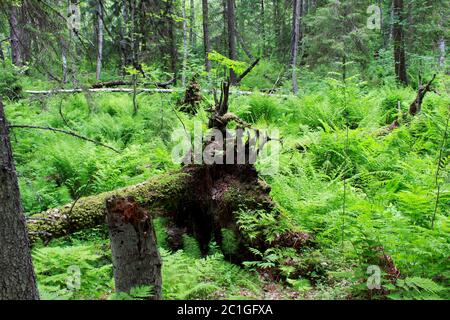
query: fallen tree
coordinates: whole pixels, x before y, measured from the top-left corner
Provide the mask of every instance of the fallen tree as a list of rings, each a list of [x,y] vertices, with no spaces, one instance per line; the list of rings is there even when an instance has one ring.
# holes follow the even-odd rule
[[[63,89],[41,90],[25,90],[24,92],[28,94],[35,95],[42,95],[65,94],[71,94],[87,92],[94,93],[112,93],[116,92],[123,93],[133,93],[135,89],[131,88],[86,88],[88,89],[80,88],[76,88],[74,89]],[[173,89],[169,89],[147,88],[138,88],[136,91],[139,93],[147,92],[145,93],[167,93],[180,92],[183,90]]]
[[[74,206],[70,204],[30,216],[27,220],[30,239],[32,243],[40,239],[46,242],[50,240],[104,224],[106,212],[105,204],[106,200],[114,196],[129,197],[136,199],[139,205],[150,213],[154,217],[166,217],[172,226],[194,236],[198,241],[203,252],[207,252],[209,242],[214,239],[221,247],[223,228],[232,231],[239,246],[235,252],[229,254],[234,258],[240,260],[248,254],[246,250],[250,242],[241,232],[236,222],[236,212],[241,208],[246,210],[261,209],[268,211],[273,211],[275,207],[269,195],[270,188],[265,183],[258,179],[257,172],[244,164],[237,169],[233,166],[221,165],[191,165],[179,170],[155,177],[141,184],[101,194],[79,199]],[[257,239],[250,245],[261,249],[267,245],[263,239]]]
[[[312,239],[306,234],[282,229],[271,243],[267,243],[264,230],[258,230],[259,237],[250,237],[242,231],[238,222],[240,213],[255,214],[260,210],[274,215],[274,221],[280,221],[280,214],[270,196],[270,187],[258,178],[258,173],[250,159],[251,148],[256,146],[257,151],[253,150],[254,158],[269,139],[252,144],[250,140],[244,141],[237,136],[231,140],[224,139],[221,146],[218,141],[213,140],[206,143],[204,150],[212,153],[214,159],[223,158],[212,164],[188,164],[179,170],[155,177],[141,184],[102,194],[81,199],[74,204],[51,210],[31,216],[28,221],[31,241],[41,240],[48,241],[57,237],[65,236],[77,231],[97,226],[105,222],[105,201],[114,196],[135,198],[138,205],[149,212],[153,217],[164,216],[168,221],[167,225],[177,230],[167,233],[179,239],[179,233],[188,233],[196,238],[204,255],[208,252],[210,242],[213,240],[219,245],[226,256],[233,261],[242,261],[252,256],[248,247],[256,248],[263,251],[270,246],[288,246],[299,250]],[[230,85],[226,81],[222,86],[221,96],[212,112],[209,123],[209,128],[219,131],[226,137],[227,125],[233,121],[239,127],[254,130],[236,116],[228,112],[229,91]],[[224,150],[228,150],[230,141],[234,159],[231,164]],[[244,162],[238,161],[239,147],[245,153]],[[175,239],[173,247],[178,250],[179,241]],[[195,157],[191,151],[184,158]],[[233,243],[233,248],[230,252],[230,236]],[[276,223],[269,229],[276,229]],[[257,129],[257,137],[262,137]],[[225,242],[223,234],[227,234]]]
[[[68,235],[81,230],[92,228],[105,223],[105,203],[106,199],[116,195],[127,197],[131,196],[138,200],[141,206],[150,211],[154,215],[165,214],[171,210],[175,209],[180,198],[183,197],[187,186],[188,175],[178,172],[173,172],[149,180],[143,183],[114,191],[79,199],[74,205],[70,204],[30,216],[27,220],[28,228],[31,242],[41,239],[46,242],[52,239]]]
[[[27,94],[34,95],[40,95],[47,96],[57,94],[73,94],[86,92],[93,93],[134,93],[135,90],[132,88],[89,88],[85,89],[79,88],[74,89],[63,89],[41,90],[24,90],[23,92]],[[146,93],[150,94],[157,93],[173,93],[182,92],[185,90],[182,88],[165,89],[163,88],[137,88],[136,91],[138,93]],[[291,96],[286,94],[282,94],[270,93],[274,90],[268,89],[262,89],[259,93],[269,96],[281,97],[285,98]],[[252,91],[236,90],[232,90],[229,94],[242,95],[250,95],[256,93]],[[207,93],[213,93],[213,90],[204,89],[202,92]]]
[[[92,89],[109,88],[113,88],[118,86],[122,86],[126,85],[130,86],[134,83],[132,81],[120,80],[114,80],[110,81],[94,83],[91,87]],[[175,78],[173,78],[165,82],[148,83],[144,83],[144,85],[153,85],[157,87],[158,88],[166,88],[175,83]]]

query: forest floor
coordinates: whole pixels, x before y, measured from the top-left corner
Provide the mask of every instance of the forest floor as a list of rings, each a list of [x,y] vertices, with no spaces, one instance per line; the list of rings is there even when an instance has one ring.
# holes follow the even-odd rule
[[[450,204],[450,143],[446,142],[444,155],[437,166],[442,145],[450,100],[449,95],[430,93],[424,101],[422,113],[403,126],[387,134],[383,131],[398,114],[398,101],[404,112],[417,95],[413,89],[391,87],[371,88],[361,81],[349,81],[343,91],[340,81],[328,79],[308,84],[298,97],[270,96],[259,94],[231,97],[230,110],[257,128],[278,129],[283,139],[278,173],[260,177],[271,186],[271,195],[283,214],[281,219],[286,229],[306,232],[314,237],[315,245],[299,253],[294,250],[275,248],[256,253],[260,261],[249,261],[239,266],[226,261],[214,242],[210,244],[210,254],[202,257],[195,239],[185,235],[183,251],[171,252],[165,242],[164,221],[156,220],[156,229],[163,262],[163,294],[165,299],[355,299],[379,298],[404,299],[449,298],[449,278],[448,259],[450,252],[449,222]],[[138,94],[139,112],[134,116],[131,96],[122,92],[41,96],[25,96],[22,100],[5,102],[8,121],[15,125],[40,125],[71,130],[120,150],[119,155],[108,149],[58,133],[21,129],[12,130],[12,141],[24,207],[28,215],[66,204],[79,198],[136,184],[179,167],[171,158],[173,132],[185,128],[192,130],[195,121],[207,123],[212,97],[206,95],[195,117],[176,110],[183,93]],[[108,234],[103,226],[44,244],[38,243],[32,249],[41,295],[48,299],[115,299]],[[394,282],[380,263],[382,290],[367,289],[368,267],[377,264],[376,256],[380,249],[391,259],[402,275]],[[242,212],[242,227],[252,231],[260,224],[271,224],[270,215],[261,213],[259,221],[249,221],[250,213]],[[436,80],[438,91],[445,93],[450,79],[442,76]],[[436,209],[436,171],[440,185],[439,201]],[[259,159],[255,168],[264,171],[265,162]],[[43,83],[32,88],[45,88]]]

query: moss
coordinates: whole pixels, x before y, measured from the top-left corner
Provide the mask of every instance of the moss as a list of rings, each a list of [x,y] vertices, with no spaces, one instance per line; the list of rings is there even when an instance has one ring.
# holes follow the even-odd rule
[[[229,185],[223,196],[223,201],[229,205],[230,205],[232,210],[236,210],[238,209],[237,205],[246,207],[250,209],[259,208],[271,208],[273,204],[267,192],[261,188],[258,184],[255,185],[243,184],[239,182],[235,182]]]
[[[114,195],[127,196],[134,196],[142,206],[147,209],[153,214],[162,211],[166,211],[174,208],[185,194],[185,190],[188,185],[188,174],[179,172],[172,172],[160,176],[156,176],[143,183],[114,191],[80,199],[73,208],[71,204],[31,216],[28,222],[29,235],[32,243],[39,239],[48,240],[67,235],[74,232],[94,227],[104,223],[105,219],[105,203],[106,199]]]

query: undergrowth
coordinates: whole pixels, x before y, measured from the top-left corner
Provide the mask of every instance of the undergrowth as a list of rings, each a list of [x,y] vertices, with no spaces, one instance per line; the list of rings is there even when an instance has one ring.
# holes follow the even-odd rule
[[[226,262],[218,251],[202,258],[194,240],[187,238],[185,251],[170,252],[165,244],[162,224],[157,227],[164,264],[163,271],[164,299],[236,298],[242,296],[242,291],[248,292],[247,297],[261,297],[260,283],[252,270],[281,269],[281,281],[301,293],[303,298],[319,299],[378,298],[407,299],[450,298],[448,261],[450,250],[449,224],[450,200],[450,141],[443,146],[440,164],[438,158],[442,143],[450,98],[445,93],[449,83],[448,77],[439,76],[436,82],[440,95],[429,93],[424,102],[421,113],[394,131],[386,134],[382,128],[392,122],[399,108],[404,112],[415,97],[414,89],[389,86],[372,89],[355,77],[344,85],[330,77],[315,87],[306,87],[299,96],[281,97],[256,94],[248,96],[232,96],[230,110],[256,127],[279,128],[283,140],[278,174],[263,177],[272,188],[271,194],[281,212],[285,229],[311,233],[316,247],[302,253],[273,249],[267,252],[254,252],[260,259],[246,263],[248,271]],[[176,167],[171,160],[172,141],[171,134],[175,129],[192,128],[194,119],[207,119],[206,109],[211,98],[206,96],[197,116],[191,117],[176,110],[177,95],[138,95],[139,112],[134,116],[131,97],[125,94],[80,94],[26,99],[6,102],[7,117],[12,124],[31,124],[72,130],[120,150],[120,154],[93,144],[56,133],[22,129],[13,129],[11,135],[24,206],[28,214],[65,204],[80,197],[134,184]],[[113,292],[112,272],[107,235],[100,232],[91,238],[56,240],[47,247],[35,248],[33,254],[40,287],[44,297],[107,299]],[[378,249],[391,257],[401,274],[395,283],[382,271],[382,289],[370,291],[367,287],[368,270]],[[249,236],[263,224],[270,224],[270,214],[262,212],[258,217],[241,215]],[[80,288],[76,292],[66,291],[67,268],[77,264],[82,274]],[[344,180],[346,184],[346,210],[342,210]],[[436,207],[436,180],[440,185],[439,201]],[[264,234],[268,241],[277,233],[276,229],[270,234]],[[273,66],[261,65],[259,73]],[[227,245],[233,251],[232,238]],[[347,143],[346,123],[349,127]],[[258,86],[268,85],[262,81]]]

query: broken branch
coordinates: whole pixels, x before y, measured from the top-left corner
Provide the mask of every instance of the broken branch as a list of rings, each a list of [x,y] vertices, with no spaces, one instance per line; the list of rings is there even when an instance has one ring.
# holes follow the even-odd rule
[[[238,76],[237,83],[240,83],[253,69],[260,61],[260,58],[258,58],[242,73],[239,77]]]
[[[111,150],[117,153],[121,153],[118,150],[110,146],[104,144],[95,140],[85,137],[73,132],[55,128],[49,127],[38,126],[28,125],[11,125],[7,127],[14,129],[14,128],[33,129],[44,130],[62,133],[68,135],[78,138],[82,140],[87,141],[106,148]]]

